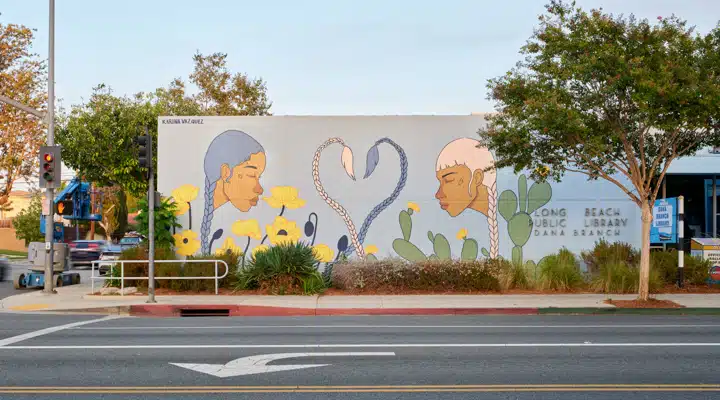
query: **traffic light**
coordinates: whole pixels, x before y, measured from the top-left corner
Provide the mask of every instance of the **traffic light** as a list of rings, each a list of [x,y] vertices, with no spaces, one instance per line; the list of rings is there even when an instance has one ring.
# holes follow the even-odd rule
[[[42,146],[39,153],[40,161],[39,186],[42,188],[58,189],[61,185],[61,151],[60,146]]]
[[[69,200],[64,200],[66,201],[61,201],[57,203],[55,207],[55,211],[57,215],[66,216],[73,215],[74,210],[74,206],[73,201]]]
[[[140,168],[147,170],[148,177],[152,167],[152,143],[151,136],[146,134],[136,138],[136,142],[138,145],[138,161]]]

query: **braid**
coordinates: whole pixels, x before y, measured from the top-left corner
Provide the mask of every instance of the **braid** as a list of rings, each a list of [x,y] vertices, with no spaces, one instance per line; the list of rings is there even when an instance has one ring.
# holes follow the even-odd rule
[[[364,259],[365,256],[364,251],[357,235],[355,226],[351,218],[347,212],[338,202],[331,198],[329,196],[324,189],[320,180],[319,173],[319,164],[321,153],[325,148],[334,143],[339,143],[346,147],[347,147],[341,138],[330,138],[317,148],[313,159],[312,168],[313,180],[317,191],[320,196],[329,206],[335,210],[345,223],[349,231],[351,240],[358,254],[358,256]]]
[[[407,157],[403,149],[395,142],[388,138],[382,138],[376,142],[376,146],[382,143],[387,143],[394,147],[398,153],[400,158],[400,168],[401,172],[399,180],[394,190],[391,195],[375,206],[365,219],[361,228],[358,238],[361,244],[364,243],[365,238],[370,227],[375,218],[395,201],[406,184],[408,172],[408,164]],[[345,255],[348,256],[352,254],[353,248],[349,248],[345,251]]]
[[[203,254],[210,254],[209,239],[213,216],[214,210],[214,204],[213,193],[216,186],[216,182],[211,182],[207,176],[205,182],[204,200],[205,200],[203,217],[201,227],[201,243]]]
[[[490,233],[490,258],[494,259],[498,258],[499,248],[499,234],[497,218],[497,182],[494,181],[488,192],[488,222]]]

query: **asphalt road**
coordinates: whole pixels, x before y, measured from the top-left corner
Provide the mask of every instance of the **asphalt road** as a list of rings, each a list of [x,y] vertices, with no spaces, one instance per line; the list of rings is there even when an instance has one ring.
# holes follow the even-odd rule
[[[705,399],[717,397],[720,386],[717,364],[720,354],[720,317],[562,316],[408,317],[196,318],[156,319],[66,315],[0,314],[0,398],[75,398],[134,399],[201,398],[304,399],[541,399]],[[296,365],[319,364],[308,368],[290,367]],[[255,359],[232,362],[247,356]],[[285,358],[277,354],[293,353]]]

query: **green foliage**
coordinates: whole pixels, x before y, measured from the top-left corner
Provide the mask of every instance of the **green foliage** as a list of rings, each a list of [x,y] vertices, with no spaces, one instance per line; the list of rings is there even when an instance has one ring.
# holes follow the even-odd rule
[[[533,183],[528,192],[527,185],[527,177],[522,173],[518,178],[518,192],[517,196],[512,190],[505,190],[500,194],[498,209],[500,214],[507,223],[507,227],[510,238],[515,245],[512,250],[512,262],[518,265],[523,265],[523,253],[522,248],[527,242],[531,236],[533,224],[531,214],[548,203],[552,196],[552,188],[547,182]]]
[[[156,207],[154,214],[155,240],[156,247],[166,247],[170,248],[174,245],[173,232],[173,228],[181,228],[182,226],[177,222],[177,218],[175,214],[176,204],[168,199],[163,199],[160,204]],[[149,231],[149,219],[147,199],[143,198],[138,201],[139,209],[139,213],[136,219],[137,225],[137,231],[147,238]]]
[[[74,106],[69,114],[56,130],[56,140],[62,147],[63,162],[87,180],[102,186],[118,185],[131,193],[138,195],[147,191],[147,180],[138,164],[136,145],[134,139],[143,133],[142,127],[151,125],[157,118],[139,99],[115,96],[109,88],[102,84],[94,88],[88,102],[82,105]],[[153,137],[154,156],[157,156],[157,134],[151,130]]]
[[[118,185],[133,195],[139,196],[147,191],[147,180],[138,164],[137,147],[133,142],[134,138],[144,133],[143,127],[147,127],[153,139],[153,165],[157,163],[157,125],[159,116],[190,115],[268,115],[271,104],[267,98],[265,82],[260,79],[249,79],[245,74],[230,74],[226,64],[226,54],[217,53],[206,56],[198,53],[193,56],[194,68],[189,80],[199,89],[196,95],[187,95],[184,80],[174,79],[168,87],[139,93],[132,96],[116,96],[108,86],[101,84],[95,87],[87,103],[73,106],[69,115],[63,116],[56,130],[56,140],[63,148],[63,162],[85,178],[102,186]]]
[[[445,292],[450,291],[472,292],[477,291],[500,291],[500,284],[497,278],[500,272],[497,263],[480,261],[429,260],[410,263],[404,260],[393,259],[389,258],[377,261],[351,261],[340,263],[334,267],[332,278],[333,286],[343,289],[361,292],[366,290],[399,293],[416,290]]]
[[[30,242],[40,242],[44,241],[44,235],[41,234],[40,229],[40,219],[42,212],[42,197],[38,191],[32,195],[32,197],[28,207],[18,213],[16,217],[12,221],[13,227],[16,231],[16,238],[24,241],[26,248]]]
[[[120,260],[148,260],[148,249],[146,245],[141,245],[124,250],[118,258]],[[124,264],[124,277],[148,277],[148,263],[130,263]],[[171,248],[155,247],[154,260],[176,260],[175,252]],[[136,287],[139,289],[147,288],[148,284],[148,279],[143,280],[126,280],[124,287]],[[156,265],[156,276],[173,276],[171,275],[164,275],[167,268],[162,262]],[[113,277],[121,277],[121,269],[119,263],[111,269],[110,275]],[[120,280],[107,280],[106,286],[118,287],[122,286]],[[160,287],[161,281],[156,281],[156,288]]]
[[[597,292],[610,293],[630,293],[637,292],[639,286],[640,276],[640,270],[636,266],[632,266],[622,262],[613,261],[601,265],[597,275],[594,276],[591,283],[591,288]],[[657,271],[651,269],[650,273],[649,288],[650,293],[657,293],[662,286],[662,281]]]
[[[720,131],[717,117],[720,113],[720,26],[704,36],[695,33],[684,21],[672,16],[653,24],[646,20],[608,14],[600,10],[584,11],[571,3],[560,0],[551,0],[546,14],[539,16],[539,27],[521,51],[523,58],[516,67],[504,75],[489,81],[490,97],[497,102],[500,113],[490,116],[488,128],[480,131],[484,144],[496,152],[496,166],[532,171],[533,178],[542,181],[547,176],[542,172],[548,166],[551,178],[560,179],[567,170],[579,170],[594,178],[614,179],[610,176],[619,171],[632,178],[640,192],[625,191],[637,203],[649,199],[651,204],[665,168],[675,158],[716,142]]]
[[[317,268],[319,262],[316,258],[311,247],[303,243],[284,243],[270,247],[266,250],[257,252],[246,265],[240,268],[237,273],[237,288],[241,290],[256,289],[266,290],[273,294],[289,294],[299,292],[306,294],[316,294],[325,289],[324,280]]]
[[[581,256],[587,267],[589,273],[594,275],[599,273],[601,266],[608,264],[612,264],[623,263],[627,265],[637,265],[640,260],[640,253],[629,244],[622,242],[616,242],[610,243],[604,239],[602,239],[595,243],[593,250],[586,252],[582,252]]]
[[[539,264],[541,279],[541,287],[545,289],[566,291],[579,289],[585,286],[585,282],[580,269],[579,263],[576,259],[574,254],[566,249],[561,249],[558,253],[544,257]]]
[[[516,262],[512,262],[501,258],[494,260],[489,260],[487,261],[496,264],[500,272],[499,281],[503,290],[518,289],[533,289],[534,283],[529,268],[535,266],[528,263],[524,264]]]
[[[168,263],[155,263],[155,278],[180,277],[207,277],[207,279],[155,279],[155,289],[167,289],[180,292],[188,291],[199,292],[209,292],[214,293],[215,289],[215,266],[214,259],[226,262],[229,268],[228,275],[218,281],[218,288],[230,289],[235,287],[236,283],[235,272],[240,260],[240,256],[232,253],[220,256],[212,255],[190,256],[186,260],[208,260],[208,262],[187,262],[183,260],[177,260],[173,251],[165,248],[158,248],[155,252],[155,260],[174,260],[178,262]],[[119,260],[138,260],[147,259],[147,249],[144,245],[125,250]],[[135,263],[127,263],[125,267],[125,276],[148,276],[148,269],[147,264]],[[136,286],[140,289],[147,289],[147,280],[127,280],[124,287]],[[121,271],[119,265],[112,268],[110,273],[112,277],[121,277]],[[120,287],[120,280],[108,280],[106,286]],[[218,263],[218,275],[222,275],[225,271],[225,266]]]
[[[666,251],[657,251],[651,253],[651,266],[652,270],[656,271],[664,284],[676,284],[678,271],[678,253],[673,249]],[[713,265],[711,261],[685,253],[684,256],[684,273],[685,283],[693,285],[702,285],[707,283],[710,269]]]

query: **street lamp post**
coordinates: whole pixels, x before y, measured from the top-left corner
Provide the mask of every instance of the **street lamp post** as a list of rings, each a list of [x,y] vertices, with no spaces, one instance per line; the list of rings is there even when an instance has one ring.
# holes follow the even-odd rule
[[[0,101],[24,111],[41,119],[46,119],[48,124],[47,141],[47,146],[54,146],[54,128],[55,124],[54,117],[54,73],[55,67],[54,63],[55,17],[55,0],[49,0],[49,33],[48,76],[48,112],[44,113],[5,96],[0,95]],[[45,234],[46,250],[44,278],[44,287],[43,292],[49,294],[55,293],[53,286],[53,264],[54,248],[53,243],[54,235],[54,209],[53,205],[54,193],[54,188],[46,188],[46,200],[48,203],[48,214],[46,217],[46,230]]]

